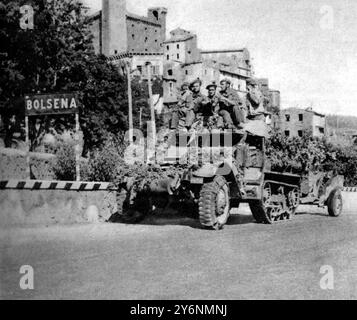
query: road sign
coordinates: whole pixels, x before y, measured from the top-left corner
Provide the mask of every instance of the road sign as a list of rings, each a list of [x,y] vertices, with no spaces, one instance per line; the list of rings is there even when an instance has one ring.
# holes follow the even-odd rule
[[[78,113],[79,109],[79,102],[75,94],[71,93],[67,94],[59,94],[37,95],[31,95],[25,96],[25,113],[27,116],[42,115],[65,114],[69,114]]]

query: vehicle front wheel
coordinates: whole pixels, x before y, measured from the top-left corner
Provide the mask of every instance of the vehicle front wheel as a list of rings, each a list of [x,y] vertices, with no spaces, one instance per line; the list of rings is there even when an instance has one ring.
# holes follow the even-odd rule
[[[342,212],[343,206],[343,201],[342,197],[341,190],[337,188],[338,189],[334,189],[330,194],[327,201],[328,212],[330,216],[334,216],[335,217],[339,216]]]
[[[204,184],[201,189],[200,193],[199,204],[199,218],[201,225],[218,230],[222,228],[226,223],[228,219],[230,211],[229,187],[226,179],[222,176],[216,176],[213,181]]]

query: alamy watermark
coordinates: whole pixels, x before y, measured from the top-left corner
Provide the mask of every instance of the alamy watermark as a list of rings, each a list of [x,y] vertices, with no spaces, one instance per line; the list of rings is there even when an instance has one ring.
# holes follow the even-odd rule
[[[22,16],[21,17],[19,23],[21,29],[25,30],[30,29],[30,30],[34,29],[34,10],[32,6],[30,5],[24,5],[20,7],[20,12]]]
[[[20,268],[19,273],[23,275],[20,278],[19,285],[22,290],[33,290],[34,288],[34,270],[32,266],[28,265],[22,265]]]
[[[324,265],[320,267],[320,274],[324,274],[323,275],[321,278],[319,283],[322,290],[333,290],[334,288],[334,271],[332,266],[328,265]]]

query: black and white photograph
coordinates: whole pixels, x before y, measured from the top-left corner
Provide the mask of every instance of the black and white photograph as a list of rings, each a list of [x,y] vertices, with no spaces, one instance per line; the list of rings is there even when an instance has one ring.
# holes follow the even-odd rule
[[[127,301],[121,315],[135,319],[232,318],[232,302],[246,300],[356,300],[357,294],[357,0],[0,0],[0,300],[106,300]]]

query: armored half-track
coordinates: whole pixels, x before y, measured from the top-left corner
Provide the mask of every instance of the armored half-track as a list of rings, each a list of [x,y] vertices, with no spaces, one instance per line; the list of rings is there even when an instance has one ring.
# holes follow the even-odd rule
[[[198,133],[177,132],[173,135],[161,164],[163,168],[187,163],[187,169],[178,177],[169,179],[167,185],[170,195],[183,205],[187,201],[195,204],[199,220],[202,226],[215,229],[220,229],[225,225],[229,217],[231,208],[238,207],[240,203],[248,203],[254,219],[259,223],[271,224],[277,221],[290,219],[295,214],[299,204],[315,204],[321,207],[327,206],[329,216],[339,216],[342,211],[342,197],[343,177],[329,173],[318,172],[304,175],[272,171],[269,160],[266,155],[265,144],[265,137],[238,130],[208,130]]]

